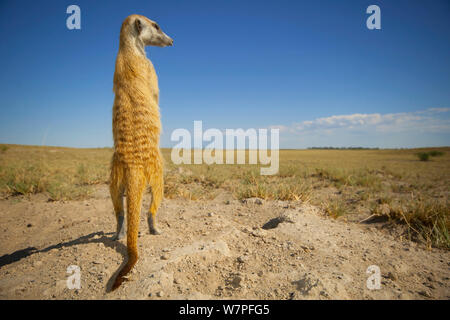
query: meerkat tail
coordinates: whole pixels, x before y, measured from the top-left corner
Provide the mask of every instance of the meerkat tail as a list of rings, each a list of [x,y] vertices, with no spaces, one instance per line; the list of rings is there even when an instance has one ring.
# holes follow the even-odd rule
[[[128,260],[125,266],[120,271],[116,279],[112,288],[112,291],[116,290],[126,280],[126,275],[132,270],[138,259],[138,251],[137,244],[140,215],[142,197],[145,189],[145,179],[142,168],[137,167],[127,169],[126,189],[127,203],[127,246]]]

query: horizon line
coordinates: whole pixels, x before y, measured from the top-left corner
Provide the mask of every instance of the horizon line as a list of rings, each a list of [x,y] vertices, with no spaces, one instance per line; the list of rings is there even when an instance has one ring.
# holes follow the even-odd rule
[[[322,146],[324,147],[315,146],[303,148],[280,148],[277,150],[322,150],[326,149],[331,150],[356,150],[360,149],[365,150],[411,150],[418,149],[441,148],[450,148],[450,144],[446,146],[432,146],[410,147],[370,147],[354,146],[344,147]],[[81,149],[113,149],[113,146],[84,147],[59,146],[57,145],[45,145],[23,144],[6,143],[0,142],[0,145],[18,146],[35,147],[47,147],[58,148]],[[269,148],[265,149],[236,149],[202,148],[181,148],[165,147],[161,146],[160,149],[168,149],[191,150],[212,150],[233,151],[246,150],[244,151],[253,150],[257,151],[260,150],[273,150]]]

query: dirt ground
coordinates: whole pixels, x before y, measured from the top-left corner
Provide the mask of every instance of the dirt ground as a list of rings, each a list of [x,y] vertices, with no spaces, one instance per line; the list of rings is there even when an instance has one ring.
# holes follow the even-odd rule
[[[149,235],[145,214],[151,198],[146,194],[142,210],[139,243],[140,258],[130,278],[115,292],[107,292],[126,255],[126,240],[112,241],[115,222],[107,185],[100,185],[92,199],[82,201],[50,202],[43,194],[9,197],[0,201],[0,299],[450,299],[450,252],[439,249],[428,249],[424,246],[401,238],[395,230],[384,226],[384,222],[370,223],[351,222],[327,217],[315,207],[297,202],[265,201],[250,199],[244,202],[234,200],[231,194],[224,192],[212,201],[164,200],[159,214],[160,235]],[[67,268],[71,265],[80,266],[81,289],[67,288]],[[381,289],[368,290],[367,281],[370,276],[366,269],[372,265],[379,266],[381,273]]]

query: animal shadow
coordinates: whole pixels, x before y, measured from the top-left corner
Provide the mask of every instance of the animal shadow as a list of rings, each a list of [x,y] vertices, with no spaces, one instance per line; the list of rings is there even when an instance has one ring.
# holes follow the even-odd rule
[[[107,236],[114,234],[112,233],[106,233],[106,234],[102,231],[92,233],[82,236],[77,239],[53,245],[43,249],[38,249],[35,247],[29,247],[24,249],[18,250],[10,254],[6,254],[0,257],[0,268],[30,256],[37,253],[44,253],[54,249],[56,249],[92,243],[102,243],[106,246],[114,249],[124,257],[126,257],[126,246],[118,241],[112,240],[112,238]],[[115,278],[117,272],[112,277]],[[111,278],[108,283],[112,281]]]

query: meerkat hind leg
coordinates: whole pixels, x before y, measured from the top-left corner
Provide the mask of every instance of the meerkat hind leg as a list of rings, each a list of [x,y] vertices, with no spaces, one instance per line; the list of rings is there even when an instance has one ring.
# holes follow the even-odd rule
[[[149,211],[148,218],[148,222],[150,234],[155,235],[160,235],[161,233],[159,229],[158,227],[157,229],[156,216],[152,215]]]
[[[153,170],[154,173],[149,175],[149,180],[148,180],[150,187],[152,199],[151,197],[151,204],[148,213],[148,219],[147,217],[149,228],[149,232],[153,235],[157,235],[162,234],[157,225],[157,221],[156,217],[157,211],[161,203],[163,196],[163,176],[162,167],[158,166]]]
[[[154,203],[155,202],[152,195],[152,203],[148,212],[148,216],[147,221],[148,219],[149,230],[150,234],[155,235],[159,235],[162,233],[161,232],[157,226],[156,211]]]
[[[124,221],[124,213],[122,212],[121,214],[117,215],[117,226],[116,233],[113,237],[113,240],[120,240],[124,238],[126,234],[126,231]]]
[[[124,209],[123,204],[124,190],[123,186],[117,187],[113,184],[112,183],[110,190],[117,222],[116,234],[113,236],[112,240],[119,240],[124,238],[126,234],[126,230],[124,224]]]

